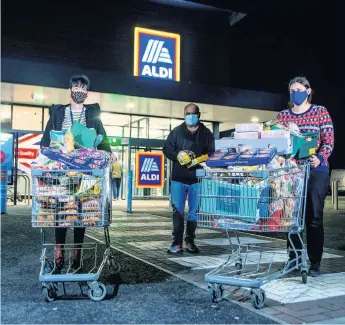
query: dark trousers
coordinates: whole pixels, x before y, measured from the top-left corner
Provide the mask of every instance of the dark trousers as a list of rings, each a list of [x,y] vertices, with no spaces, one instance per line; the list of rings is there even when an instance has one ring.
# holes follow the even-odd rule
[[[311,264],[315,264],[320,263],[323,255],[324,238],[323,215],[324,203],[329,187],[329,174],[326,172],[319,172],[311,170],[308,187],[306,206],[306,225],[307,252]],[[302,244],[296,235],[291,235],[291,239],[296,249],[302,249]],[[295,258],[294,253],[292,252],[289,258]],[[288,240],[288,248],[291,246]]]
[[[112,187],[113,197],[114,199],[118,199],[120,194],[121,178],[113,178],[112,181]]]
[[[56,245],[57,244],[65,244],[67,231],[67,228],[55,228]],[[85,231],[85,228],[74,228],[74,243],[78,244],[83,243]]]

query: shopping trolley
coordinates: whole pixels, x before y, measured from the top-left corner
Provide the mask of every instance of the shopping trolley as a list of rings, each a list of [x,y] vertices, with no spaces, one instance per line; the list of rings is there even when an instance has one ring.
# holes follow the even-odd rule
[[[40,229],[42,249],[40,260],[41,264],[39,280],[42,284],[42,292],[45,300],[49,302],[57,299],[58,283],[62,284],[64,295],[66,295],[65,282],[75,282],[79,284],[81,292],[83,294],[82,286],[88,286],[88,297],[94,301],[103,300],[106,295],[106,286],[98,280],[105,266],[107,266],[110,273],[116,273],[120,270],[120,266],[113,256],[110,247],[109,227],[111,223],[112,212],[111,205],[112,200],[111,193],[111,184],[110,167],[102,169],[86,170],[50,170],[32,169],[32,226]],[[105,247],[104,253],[99,254],[100,248],[99,243],[66,244],[62,245],[63,267],[55,262],[56,243],[46,243],[45,228],[80,228],[83,227],[104,227]],[[75,262],[74,256],[79,256],[78,263]]]
[[[236,172],[225,169],[198,170],[199,186],[199,195],[198,226],[205,228],[222,229],[226,231],[231,249],[231,253],[224,263],[205,275],[205,281],[209,283],[209,289],[214,302],[219,302],[223,296],[223,285],[247,288],[251,290],[251,303],[256,308],[263,308],[265,300],[265,292],[261,287],[268,282],[279,278],[295,270],[300,270],[303,284],[307,282],[308,267],[307,263],[306,250],[301,234],[305,224],[305,212],[307,185],[309,174],[309,164],[266,171]],[[269,248],[268,244],[254,245],[241,243],[238,232],[257,232],[262,233],[275,232],[288,233],[289,249]],[[232,240],[230,233],[235,232],[236,243]],[[297,248],[296,240],[299,241],[301,249]],[[287,259],[286,252],[293,258]],[[294,240],[292,240],[292,236],[296,236]],[[281,257],[283,253],[283,262]]]

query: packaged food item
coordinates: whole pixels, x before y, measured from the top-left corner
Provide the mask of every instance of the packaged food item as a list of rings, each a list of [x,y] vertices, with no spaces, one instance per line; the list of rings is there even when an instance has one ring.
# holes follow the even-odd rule
[[[63,197],[59,197],[58,200],[60,202],[64,202],[75,203],[75,197],[73,196],[61,196]]]
[[[223,157],[224,153],[224,151],[219,149],[218,150],[217,149],[209,159],[210,160],[218,160]]]
[[[290,136],[290,132],[289,130],[281,129],[277,129],[279,130],[274,130],[262,131],[260,134],[261,139],[274,138],[289,138]]]
[[[235,132],[261,132],[263,129],[263,124],[259,123],[242,123],[240,124],[236,124],[235,127]]]
[[[64,209],[66,210],[62,210],[58,212],[58,215],[62,216],[67,215],[73,215],[78,213],[78,210],[76,209]]]
[[[192,160],[187,166],[189,168],[195,167],[196,166],[208,160],[209,156],[206,154],[204,155],[203,155]]]
[[[97,223],[101,220],[98,214],[84,214],[83,216],[83,220],[82,220],[85,226],[96,226]]]
[[[262,148],[264,149],[259,149],[258,154],[267,154],[271,153],[273,149],[271,148]]]
[[[259,132],[234,132],[234,139],[259,139]]]
[[[255,155],[255,158],[268,158],[271,156],[269,154],[265,153],[257,153],[259,154]]]
[[[39,221],[35,223],[36,226],[41,227],[45,227],[54,226],[55,224],[54,216],[50,215],[44,216],[46,215],[39,215],[41,216],[37,216],[36,220]]]
[[[225,154],[222,159],[228,160],[232,160],[237,159],[238,155],[239,154],[229,153],[227,154]]]
[[[67,132],[64,137],[64,146],[66,150],[67,153],[70,153],[74,151],[75,150],[74,143],[74,138],[71,132]]]
[[[96,211],[100,209],[100,201],[98,200],[92,199],[88,201],[82,203],[82,210],[85,211]]]
[[[74,202],[68,202],[64,204],[64,209],[69,210],[73,210],[77,211],[78,209],[78,205]]]
[[[63,226],[66,227],[75,225],[75,223],[79,221],[78,216],[76,215],[69,215],[68,217],[67,215],[65,221],[59,222],[59,226]]]
[[[192,160],[196,158],[196,157],[195,153],[189,150],[183,150],[179,152],[177,156],[177,159],[181,165],[185,165],[189,164]]]

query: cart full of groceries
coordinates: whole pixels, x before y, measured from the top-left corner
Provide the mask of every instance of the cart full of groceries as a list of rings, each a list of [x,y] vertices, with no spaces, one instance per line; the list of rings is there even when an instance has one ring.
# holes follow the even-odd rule
[[[218,302],[223,298],[223,285],[248,288],[251,292],[251,302],[255,308],[263,308],[265,300],[265,292],[261,287],[268,282],[279,278],[297,269],[301,272],[302,282],[306,284],[308,267],[305,246],[300,233],[304,230],[306,197],[309,172],[308,157],[315,153],[317,137],[315,134],[300,134],[297,125],[281,126],[276,120],[263,123],[237,124],[233,136],[216,141],[216,152],[203,164],[203,169],[198,169],[199,194],[198,227],[226,230],[231,252],[227,261],[220,266],[205,275],[205,281],[209,283],[209,288],[214,302]],[[281,248],[273,248],[263,245],[241,243],[239,232],[272,233],[286,233],[291,245],[283,259],[285,263],[281,266]],[[300,250],[296,249],[291,239],[292,234],[297,236],[302,245]],[[288,260],[287,254],[291,254],[296,257]]]
[[[51,140],[49,148],[42,148],[39,157],[31,163],[32,175],[32,226],[40,229],[42,247],[40,260],[41,264],[39,278],[42,285],[42,293],[46,301],[52,301],[56,299],[60,285],[62,286],[64,295],[66,295],[65,282],[78,282],[82,294],[83,287],[87,285],[89,298],[95,301],[101,301],[106,295],[106,287],[100,280],[100,276],[105,267],[112,273],[119,272],[119,266],[111,252],[110,247],[109,227],[111,223],[111,174],[110,153],[96,149],[99,143],[103,140],[102,136],[96,135],[94,129],[88,129],[82,125],[74,123],[70,130],[66,132],[58,131],[50,131]],[[104,228],[105,247],[95,242],[75,243],[66,243],[62,245],[63,267],[58,267],[56,260],[56,243],[45,239],[53,237],[52,230],[63,228],[83,228],[100,227]],[[76,265],[75,261],[76,251],[80,258]]]

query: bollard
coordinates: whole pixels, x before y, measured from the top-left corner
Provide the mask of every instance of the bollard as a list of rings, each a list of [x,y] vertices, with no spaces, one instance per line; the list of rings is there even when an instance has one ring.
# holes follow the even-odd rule
[[[332,195],[334,210],[338,210],[338,181],[336,180],[332,182]]]
[[[7,170],[1,170],[0,181],[0,204],[1,214],[6,214],[7,210],[7,180],[8,182],[7,175]]]
[[[133,172],[130,170],[128,170],[128,181],[127,198],[127,213],[132,213],[132,186]]]
[[[332,205],[334,205],[334,182],[332,182],[331,185],[331,197]]]
[[[170,194],[169,201],[169,205],[168,210],[169,212],[173,212],[173,209],[171,201],[171,196]]]

